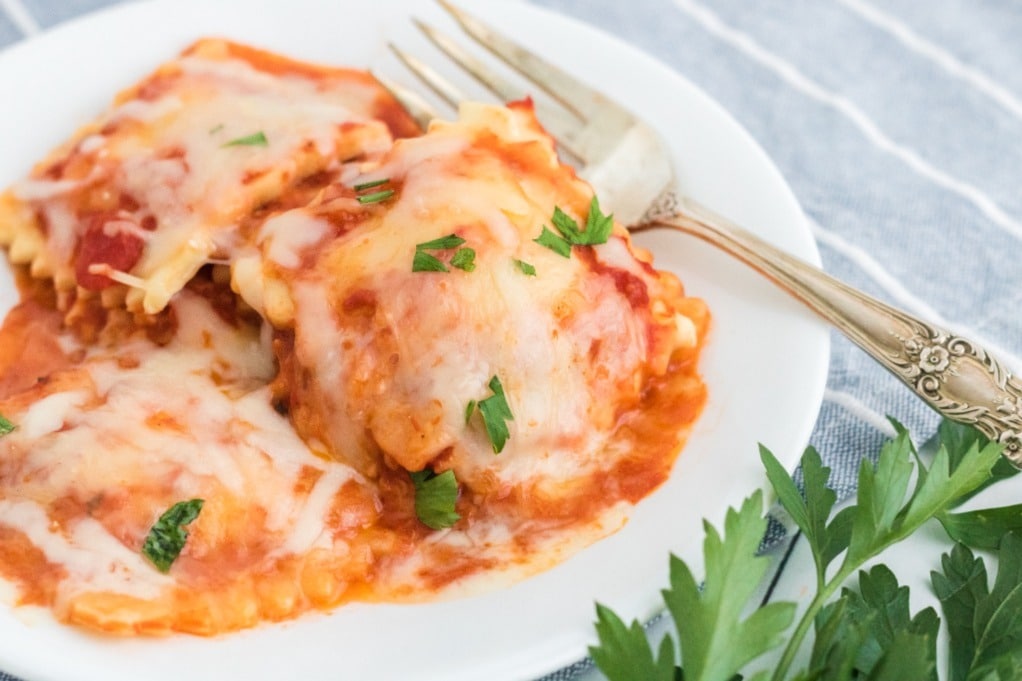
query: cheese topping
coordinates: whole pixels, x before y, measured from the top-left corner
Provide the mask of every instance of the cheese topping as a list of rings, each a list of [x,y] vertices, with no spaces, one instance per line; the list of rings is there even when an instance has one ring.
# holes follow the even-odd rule
[[[626,232],[618,227],[603,247],[579,249],[567,259],[534,242],[558,205],[584,222],[591,191],[557,163],[552,145],[526,107],[512,109],[467,105],[457,123],[434,125],[425,137],[399,141],[374,170],[400,187],[396,195],[369,215],[353,215],[360,225],[320,251],[309,268],[275,275],[289,284],[294,303],[294,361],[313,379],[304,378],[293,405],[310,415],[313,431],[298,431],[327,443],[334,455],[373,476],[383,456],[412,471],[435,465],[454,469],[458,480],[475,491],[504,493],[518,486],[544,494],[562,494],[561,487],[615,465],[606,450],[623,413],[639,404],[649,379],[664,374],[674,353],[696,347],[695,325],[676,308],[680,287],[673,278],[656,272],[631,249]],[[411,266],[417,245],[453,233],[476,252],[474,272],[415,273]],[[492,376],[501,380],[514,418],[508,422],[510,440],[497,457],[483,427],[465,416],[467,404],[487,398]],[[301,224],[309,218],[304,208],[268,220]],[[517,258],[533,264],[539,275],[527,278],[515,264]],[[347,205],[338,205],[331,214],[352,215]]]
[[[15,186],[0,208],[0,244],[11,244],[33,230],[43,233],[46,242],[22,254],[39,276],[52,277],[59,289],[101,290],[114,282],[96,262],[132,275],[135,288],[127,293],[128,306],[158,313],[206,261],[230,256],[217,250],[226,241],[218,232],[235,229],[241,218],[303,178],[334,164],[380,152],[390,146],[393,134],[409,134],[414,128],[407,115],[393,115],[397,107],[381,87],[361,72],[300,65],[286,59],[221,41],[200,41],[176,61],[168,63],[140,85],[120,97],[117,105],[35,169],[30,179]],[[118,220],[117,236],[111,236],[104,225]],[[376,117],[386,111],[394,131]],[[17,208],[26,203],[38,219]]]
[[[38,166],[29,179],[0,196],[0,242],[34,279],[22,277],[22,300],[0,328],[0,410],[17,428],[0,438],[0,578],[14,584],[17,601],[49,607],[60,621],[118,634],[221,633],[332,607],[353,599],[404,601],[497,586],[542,570],[621,526],[630,508],[664,481],[706,394],[694,367],[708,324],[708,311],[615,225],[604,244],[572,247],[567,258],[535,241],[558,208],[585,225],[593,191],[562,163],[527,102],[501,107],[466,105],[455,122],[437,123],[421,135],[366,73],[307,65],[229,42],[204,40],[119,97],[113,108]],[[165,575],[143,555],[146,538],[163,512],[188,499],[203,501]],[[417,515],[415,471],[453,474],[458,494],[440,525]],[[426,255],[440,266],[414,267]],[[452,234],[458,246],[435,247]],[[492,411],[499,392],[508,404]]]

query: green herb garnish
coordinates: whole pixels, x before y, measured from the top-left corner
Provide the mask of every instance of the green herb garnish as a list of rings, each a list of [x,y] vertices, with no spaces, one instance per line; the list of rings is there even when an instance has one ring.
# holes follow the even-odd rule
[[[369,181],[354,185],[353,188],[355,192],[360,192],[364,190],[381,186],[390,182],[390,178],[384,178],[379,180]]]
[[[221,131],[225,127],[223,123],[221,123],[209,129],[209,134],[212,135],[217,133]]]
[[[998,576],[990,588],[983,562],[961,543],[943,558],[942,571],[931,576],[951,638],[949,681],[1012,680],[1022,660],[1022,541],[1012,532],[1019,520],[993,509],[981,516],[949,513],[952,508],[1006,475],[999,445],[962,426],[942,425],[938,452],[927,467],[898,423],[898,436],[883,447],[874,465],[863,458],[855,503],[835,513],[836,494],[827,487],[830,472],[814,449],[807,449],[801,462],[805,490],[801,491],[771,452],[761,447],[761,457],[778,500],[807,539],[815,566],[816,583],[812,599],[796,620],[793,603],[772,603],[756,608],[749,602],[763,578],[767,560],[756,554],[766,526],[760,491],[727,513],[722,534],[707,523],[703,551],[705,574],[701,584],[684,562],[671,556],[669,588],[662,593],[676,630],[654,649],[638,621],[627,625],[609,609],[597,604],[596,630],[600,644],[590,649],[593,659],[610,681],[731,681],[738,678],[775,681],[936,680],[936,640],[941,623],[933,607],[910,613],[908,588],[900,585],[892,570],[874,561],[886,548],[909,537],[930,519],[948,520],[959,534],[987,544],[1000,532]],[[769,649],[782,648],[774,666],[754,665]],[[683,667],[678,667],[677,640]],[[986,525],[983,532],[969,525]],[[794,669],[796,659],[806,666]]]
[[[570,257],[570,250],[572,245],[589,246],[602,244],[607,242],[613,228],[613,216],[604,215],[601,211],[597,197],[593,195],[584,229],[580,228],[577,222],[559,207],[555,207],[551,220],[559,235],[553,232],[544,226],[539,237],[534,241],[565,257]]]
[[[448,272],[446,265],[433,255],[420,250],[416,250],[413,259],[412,272]]]
[[[268,140],[263,131],[259,131],[249,135],[233,139],[223,144],[222,147],[243,146],[268,146]]]
[[[454,510],[458,496],[458,484],[452,469],[439,474],[426,470],[409,473],[415,487],[415,511],[418,518],[422,523],[433,529],[444,529],[452,526],[460,519],[460,515]]]
[[[386,200],[390,198],[395,194],[395,190],[391,189],[381,191],[363,195],[359,195],[357,199],[359,203],[364,205],[378,203]]]
[[[562,237],[549,230],[546,226],[544,226],[539,237],[534,240],[537,243],[566,258],[570,257],[571,249],[571,243]]]
[[[496,454],[501,452],[510,436],[510,432],[506,422],[514,418],[506,399],[502,385],[498,377],[494,374],[488,385],[493,395],[479,401],[476,406],[481,415],[488,437]],[[466,415],[471,416],[470,412]]]
[[[459,247],[465,243],[465,239],[454,234],[450,234],[430,241],[421,243],[416,245],[416,250],[447,250]]]
[[[163,513],[150,530],[143,543],[142,552],[160,571],[166,573],[178,557],[188,538],[188,531],[183,527],[194,521],[198,517],[204,502],[201,498],[179,502]]]
[[[0,436],[8,434],[16,428],[15,424],[10,421],[0,413]]]
[[[475,268],[475,253],[474,249],[468,248],[459,248],[454,254],[451,259],[451,266],[467,272],[472,272]]]
[[[412,267],[412,272],[449,272],[448,268],[440,259],[425,251],[436,251],[457,249],[451,258],[450,262],[451,266],[470,272],[475,269],[475,251],[470,248],[458,248],[465,243],[465,239],[454,234],[450,234],[433,240],[417,244]]]
[[[535,267],[529,263],[519,259],[513,259],[514,262],[518,269],[524,274],[530,276],[536,276],[537,273]]]
[[[998,554],[999,568],[993,587],[989,587],[986,567],[982,559],[976,557],[966,546],[959,544],[942,557],[941,572],[931,572],[931,581],[948,623],[949,637],[949,681],[965,681],[969,679],[1015,679],[1022,659],[1022,619],[1018,615],[1022,606],[1022,539],[1012,531],[1003,537]]]

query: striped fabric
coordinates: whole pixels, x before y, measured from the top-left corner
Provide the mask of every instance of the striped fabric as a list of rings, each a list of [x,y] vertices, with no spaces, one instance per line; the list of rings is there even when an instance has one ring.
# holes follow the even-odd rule
[[[533,0],[536,4],[577,17],[646,50],[707,91],[745,126],[778,164],[808,214],[828,271],[876,296],[963,333],[995,349],[1010,366],[1022,371],[1022,70],[1022,4],[1009,0],[656,0]],[[850,343],[835,333],[831,369],[825,401],[812,441],[835,471],[841,496],[854,492],[854,471],[863,452],[873,452],[891,429],[883,415],[894,416],[925,440],[937,425],[937,417]],[[108,0],[0,0],[0,48],[81,13],[112,3]],[[573,669],[550,678],[576,678]]]

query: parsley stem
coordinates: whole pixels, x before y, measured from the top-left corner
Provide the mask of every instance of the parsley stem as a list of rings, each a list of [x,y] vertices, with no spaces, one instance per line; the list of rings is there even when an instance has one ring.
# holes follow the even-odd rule
[[[817,593],[803,614],[794,632],[788,642],[771,678],[771,681],[783,681],[809,630],[822,608],[858,569],[891,546],[904,540],[914,533],[931,516],[924,516],[920,522],[912,523],[902,523],[898,528],[879,537],[860,558],[851,560],[846,556],[839,569],[832,578],[817,589]],[[818,574],[818,583],[822,576]]]
[[[771,677],[771,681],[783,681],[803,642],[818,614],[833,595],[845,582],[859,566],[844,564],[832,579],[819,589],[800,619],[795,630],[789,639],[781,657]]]

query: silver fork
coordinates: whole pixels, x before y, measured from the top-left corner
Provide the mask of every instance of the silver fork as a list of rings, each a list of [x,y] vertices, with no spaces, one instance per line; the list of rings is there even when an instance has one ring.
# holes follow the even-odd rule
[[[1022,384],[1007,368],[979,344],[873,298],[768,243],[677,191],[671,160],[657,133],[621,106],[445,0],[438,0],[469,36],[556,100],[556,106],[537,102],[537,116],[558,143],[560,150],[577,165],[579,174],[592,184],[603,205],[612,208],[617,219],[632,231],[660,228],[674,229],[702,239],[750,265],[824,318],[902,381],[934,409],[949,419],[977,427],[982,433],[1004,445],[1004,456],[1022,469]],[[458,65],[505,102],[523,98],[527,93],[436,29],[416,20],[418,27]],[[468,98],[435,70],[392,44],[391,48],[420,80],[455,108]],[[437,116],[430,105],[413,91],[388,81],[387,85],[412,114],[424,122]]]

